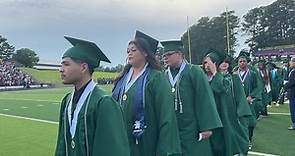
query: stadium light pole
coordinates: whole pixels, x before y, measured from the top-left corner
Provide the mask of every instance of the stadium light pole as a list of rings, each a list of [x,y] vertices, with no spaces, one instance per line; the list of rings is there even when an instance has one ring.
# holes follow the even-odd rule
[[[230,37],[229,34],[230,36],[229,29],[229,20],[228,13],[228,9],[226,6],[226,30],[227,36],[226,34],[227,38],[227,54],[230,55]]]
[[[192,63],[192,57],[191,54],[192,56],[191,51],[191,44],[190,31],[189,20],[189,16],[187,16],[187,25],[188,39],[188,44],[189,58],[189,63]]]

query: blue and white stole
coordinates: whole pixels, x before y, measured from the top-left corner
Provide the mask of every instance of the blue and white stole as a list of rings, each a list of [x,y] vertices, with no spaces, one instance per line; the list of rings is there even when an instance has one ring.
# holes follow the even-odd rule
[[[144,114],[145,102],[144,98],[145,96],[145,87],[147,82],[147,78],[151,69],[147,67],[149,65],[147,64],[146,63],[143,70],[139,73],[137,77],[132,80],[131,80],[133,73],[133,68],[130,68],[129,72],[122,77],[117,83],[113,90],[113,92],[112,96],[121,104],[123,103],[121,102],[127,100],[127,94],[126,94],[133,84],[137,81],[136,95],[134,97],[134,101],[133,99],[134,105],[135,120],[134,122],[133,131],[132,133],[136,140],[135,140],[138,145],[138,141],[141,137],[143,133],[145,128],[147,127],[145,121],[145,112]]]
[[[78,116],[87,98],[88,96],[89,97],[87,103],[88,102],[90,97],[89,96],[94,89],[96,85],[94,81],[92,80],[91,80],[83,92],[78,102],[73,114],[72,114],[72,104],[74,95],[74,90],[71,94],[71,98],[70,101],[65,109],[65,116],[67,111],[68,120],[70,129],[70,133],[72,141],[71,144],[72,148],[75,148],[75,143],[73,140],[73,139],[75,136],[76,131],[77,127],[78,120]],[[72,119],[72,115],[73,115],[73,117]]]
[[[250,70],[248,67],[247,71],[240,71],[242,70],[238,69],[238,74],[243,86],[244,86],[244,83],[250,71]]]

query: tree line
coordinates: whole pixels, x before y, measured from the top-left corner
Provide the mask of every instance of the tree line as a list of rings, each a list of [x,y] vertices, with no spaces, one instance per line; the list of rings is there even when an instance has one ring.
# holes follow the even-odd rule
[[[210,49],[215,49],[220,51],[229,52],[229,55],[233,56],[237,51],[235,50],[238,45],[237,35],[246,35],[247,39],[245,43],[243,43],[249,47],[249,52],[253,54],[256,51],[268,47],[272,47],[284,45],[295,45],[295,0],[278,0],[269,5],[258,7],[249,10],[246,14],[241,17],[237,16],[234,10],[220,13],[218,16],[212,17],[201,17],[189,27],[190,37],[188,40],[188,31],[185,31],[181,38],[184,44],[184,47],[186,51],[186,57],[189,57],[188,50],[188,41],[190,41],[192,58],[192,63],[196,64],[200,64],[207,51]],[[33,50],[26,48],[19,49],[15,52],[14,46],[10,45],[5,38],[0,35],[0,59],[4,60],[16,60],[20,63],[26,66],[31,67],[39,61],[37,54]],[[100,71],[116,71],[122,68],[120,64],[116,67],[101,67]],[[227,42],[227,36],[229,39],[229,49]],[[161,51],[162,47],[157,50]],[[228,29],[226,28],[228,23]]]
[[[249,52],[253,54],[256,51],[268,47],[272,47],[284,45],[291,45],[295,44],[295,0],[278,0],[267,6],[258,7],[251,9],[244,15],[241,18],[237,16],[234,10],[231,10],[227,12],[223,12],[219,15],[214,17],[202,17],[196,21],[193,25],[189,27],[192,59],[192,63],[200,64],[207,51],[210,49],[215,49],[221,51],[228,52],[232,56],[236,53],[235,48],[238,46],[237,41],[237,35],[246,35],[247,39],[245,43],[249,48]],[[188,31],[186,31],[181,38],[187,53],[185,57],[189,57],[188,50]],[[229,50],[227,46],[227,18],[228,18]]]

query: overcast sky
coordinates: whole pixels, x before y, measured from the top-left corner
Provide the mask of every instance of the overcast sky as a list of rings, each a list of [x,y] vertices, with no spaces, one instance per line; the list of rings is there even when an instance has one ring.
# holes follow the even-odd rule
[[[102,49],[112,62],[112,64],[103,64],[110,66],[125,63],[127,43],[132,40],[136,29],[140,30],[160,40],[173,39],[178,39],[186,30],[186,17],[189,16],[191,25],[203,16],[215,16],[224,11],[227,6],[231,10],[235,10],[240,17],[246,13],[249,9],[270,4],[275,0],[0,0],[0,35],[4,36],[13,45],[17,48],[30,48],[37,52],[42,62],[48,62],[59,63],[61,56],[65,50],[72,46],[62,36],[68,35],[93,41]],[[239,48],[244,47],[241,43]]]

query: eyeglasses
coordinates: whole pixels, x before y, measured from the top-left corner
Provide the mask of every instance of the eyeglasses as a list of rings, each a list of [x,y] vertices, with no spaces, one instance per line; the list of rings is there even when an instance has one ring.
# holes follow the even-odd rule
[[[177,52],[169,52],[167,53],[166,53],[162,56],[165,57],[170,56],[176,53]]]

